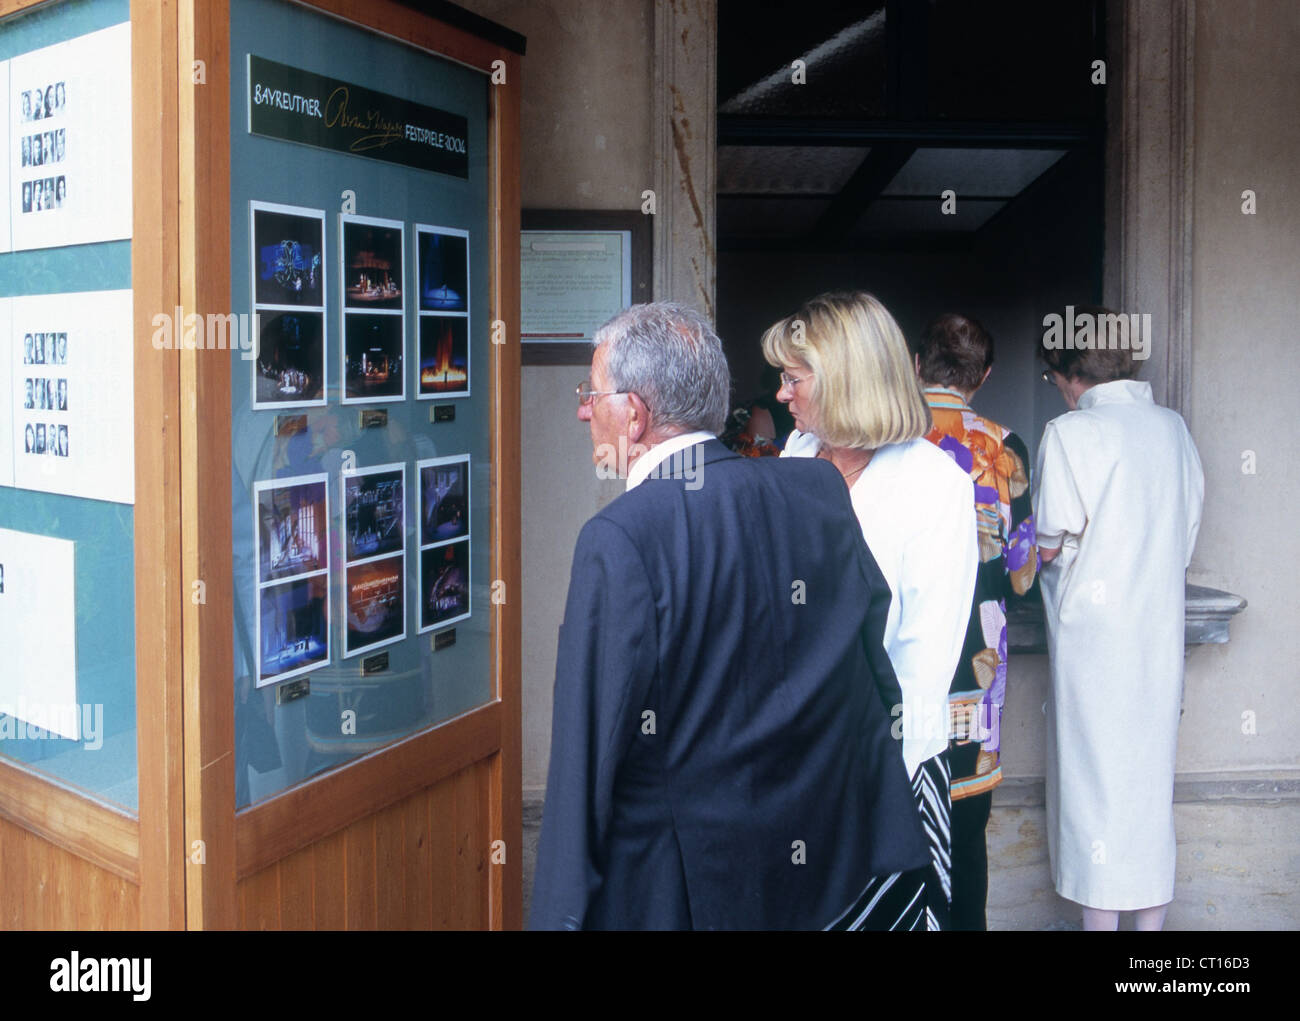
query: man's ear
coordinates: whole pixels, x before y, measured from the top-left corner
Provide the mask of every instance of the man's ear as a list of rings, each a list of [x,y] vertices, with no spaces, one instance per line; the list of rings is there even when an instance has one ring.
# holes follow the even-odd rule
[[[638,443],[649,433],[650,419],[650,413],[648,407],[639,395],[629,392],[628,397],[627,433],[630,444]]]

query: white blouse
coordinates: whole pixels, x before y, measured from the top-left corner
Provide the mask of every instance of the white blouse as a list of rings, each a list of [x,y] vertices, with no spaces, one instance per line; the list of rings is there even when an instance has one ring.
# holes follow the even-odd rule
[[[914,776],[919,764],[947,749],[949,730],[948,692],[963,646],[972,605],[978,557],[973,483],[951,457],[924,438],[880,447],[849,491],[866,542],[891,589],[892,598],[883,641],[903,693],[902,721],[896,706],[893,735],[902,738],[902,752],[909,776]],[[794,431],[788,439],[782,456],[815,456],[822,444],[814,434]]]

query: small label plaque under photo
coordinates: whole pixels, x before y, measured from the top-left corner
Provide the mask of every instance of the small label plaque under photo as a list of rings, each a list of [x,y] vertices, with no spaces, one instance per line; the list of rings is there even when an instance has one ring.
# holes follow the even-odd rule
[[[380,428],[386,428],[388,424],[388,409],[362,409],[359,414],[360,427],[362,430]]]
[[[276,699],[277,705],[283,705],[310,694],[310,678],[304,677],[278,685],[276,689]]]
[[[389,667],[389,653],[386,651],[363,659],[362,664],[362,676],[368,676],[386,671]]]
[[[431,408],[430,420],[435,423],[452,422],[455,420],[456,405],[452,404],[441,404],[435,405]]]
[[[275,436],[287,438],[307,431],[308,425],[307,415],[303,414],[295,415],[277,415],[275,419]]]
[[[435,633],[432,637],[432,649],[436,652],[447,648],[455,644],[456,640],[456,628],[451,628]]]

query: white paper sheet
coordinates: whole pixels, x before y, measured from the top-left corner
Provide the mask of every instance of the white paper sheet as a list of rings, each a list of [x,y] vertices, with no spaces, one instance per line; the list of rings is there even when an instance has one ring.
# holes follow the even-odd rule
[[[14,454],[12,440],[13,408],[13,393],[11,381],[12,358],[10,324],[10,303],[8,299],[0,299],[0,486],[14,486]]]
[[[75,542],[0,528],[0,570],[3,589],[0,593],[0,648],[3,652],[4,669],[0,670],[0,713],[65,738],[78,739],[82,713],[77,703],[75,619]]]
[[[132,225],[130,25],[125,23],[11,58],[9,62],[8,129],[9,149],[8,212],[13,251],[131,238]]]
[[[0,61],[0,138],[10,139],[11,109],[9,99],[11,94],[10,85],[10,61]],[[10,217],[9,201],[0,201],[0,252],[9,252],[11,248]],[[0,169],[0,178],[3,182],[5,196],[9,195],[10,169],[8,160],[2,160],[3,165]],[[21,138],[11,144],[21,146]]]
[[[134,503],[134,436],[132,291],[119,290],[18,297],[10,299],[9,356],[13,428],[9,444],[16,487],[121,503]]]

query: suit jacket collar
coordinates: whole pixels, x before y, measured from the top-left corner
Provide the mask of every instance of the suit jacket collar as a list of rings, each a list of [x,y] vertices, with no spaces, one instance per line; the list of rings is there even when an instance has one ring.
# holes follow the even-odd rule
[[[689,479],[706,465],[741,456],[730,450],[716,438],[711,437],[678,450],[656,463],[644,477],[638,479],[638,483],[652,479],[671,479],[685,476]]]

